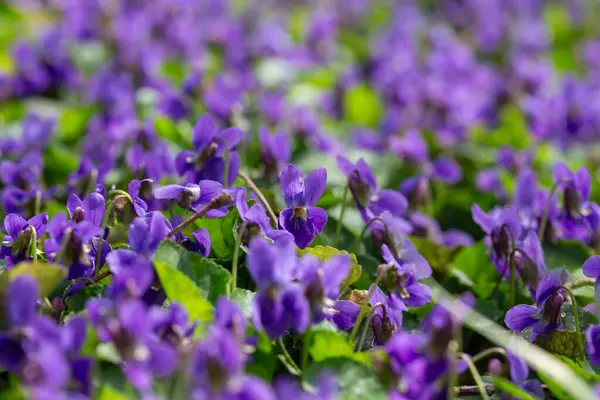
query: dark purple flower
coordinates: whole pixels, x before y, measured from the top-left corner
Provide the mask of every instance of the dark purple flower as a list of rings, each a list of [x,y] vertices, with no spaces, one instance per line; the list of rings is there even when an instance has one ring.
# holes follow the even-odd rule
[[[243,231],[244,239],[244,243],[248,243],[252,237],[256,236],[257,234],[265,236],[274,241],[279,240],[293,240],[293,235],[285,230],[271,228],[271,221],[267,215],[263,205],[257,202],[249,207],[246,198],[246,189],[242,189],[238,191],[236,198],[236,207],[242,221],[247,224],[245,233]]]
[[[334,377],[324,373],[319,375],[314,387],[311,391],[306,390],[296,381],[290,377],[282,377],[276,380],[274,387],[276,399],[281,400],[293,399],[304,400],[333,400],[337,397],[338,391],[337,384]]]
[[[533,342],[537,336],[549,332],[562,329],[561,312],[562,306],[566,300],[566,294],[560,287],[566,283],[568,278],[565,269],[558,269],[550,272],[540,280],[535,297],[536,306],[523,305],[523,304],[515,306],[508,311],[505,318],[505,323],[509,329],[519,332],[527,328],[533,328],[530,338]]]
[[[247,261],[249,271],[259,291],[254,300],[253,322],[257,329],[265,330],[271,339],[278,338],[291,328],[302,334],[308,327],[310,322],[310,306],[304,295],[304,290],[300,284],[291,283],[296,266],[297,260],[295,247],[291,241],[279,241],[271,245],[263,239],[258,237],[253,239],[250,245]]]
[[[213,180],[219,182],[224,182],[223,178],[225,163],[224,159],[226,148],[229,150],[229,166],[227,182],[229,186],[235,181],[240,165],[239,155],[235,150],[242,138],[243,134],[239,128],[233,127],[219,131],[213,119],[210,115],[206,114],[199,119],[193,129],[192,134],[192,142],[195,152],[187,151],[180,152],[177,157],[176,164],[177,170],[180,175],[186,175],[188,182],[197,182],[201,180]]]
[[[302,249],[307,247],[313,240],[315,235],[319,235],[328,218],[324,209],[314,206],[323,193],[325,189],[327,178],[327,171],[323,168],[317,169],[310,173],[303,180],[301,171],[291,163],[282,172],[280,176],[280,184],[284,199],[288,208],[281,211],[279,218],[279,224],[281,228],[291,233],[294,237],[297,246]]]
[[[35,216],[27,220],[16,214],[8,214],[4,220],[4,227],[7,234],[2,241],[2,246],[0,250],[0,259],[6,260],[9,268],[22,261],[30,259],[30,254],[33,236],[34,231],[37,239],[45,233],[48,220],[48,214],[44,213]]]
[[[527,380],[529,373],[529,368],[526,361],[509,351],[507,351],[507,359],[509,366],[510,377],[513,383],[514,383],[528,392],[540,398],[544,398],[544,392],[541,384],[538,380],[534,379]]]
[[[259,129],[259,138],[261,146],[261,159],[264,165],[265,171],[265,175],[269,177],[278,176],[282,166],[288,163],[291,158],[291,151],[292,151],[290,138],[287,133],[280,131],[273,134],[270,134],[268,129],[264,126]]]
[[[393,307],[401,310],[407,307],[419,307],[428,303],[432,297],[431,289],[426,285],[419,282],[419,272],[415,264],[409,263],[405,261],[400,263],[391,252],[385,243],[381,249],[384,260],[388,263],[389,267],[386,283],[390,289],[390,297],[389,301]]]
[[[92,225],[100,227],[102,224],[105,212],[105,199],[100,193],[90,193],[83,202],[75,193],[70,195],[67,201],[67,208],[71,217],[71,220],[76,223],[83,221],[89,221]]]
[[[376,307],[371,322],[374,334],[374,341],[376,345],[384,345],[394,334],[402,329],[403,311],[407,309],[404,303],[390,301],[390,296],[388,296],[377,286],[371,286],[368,290],[374,290],[369,300],[370,307]]]
[[[218,197],[224,190],[223,186],[219,182],[208,180],[203,180],[196,184],[186,184],[185,186],[172,184],[156,188],[154,191],[154,197],[159,200],[170,200],[174,202],[184,209],[190,209],[198,211],[210,203],[210,201]],[[210,210],[205,216],[215,218],[219,218],[227,215],[228,211],[226,207],[219,208]]]
[[[153,211],[155,204],[153,193],[153,180],[149,179],[138,180],[134,178],[128,185],[128,193],[133,201],[133,206],[135,213],[138,217],[142,217],[149,211]]]
[[[325,318],[332,317],[335,313],[334,309],[336,296],[339,294],[341,284],[350,271],[351,259],[347,256],[343,254],[322,262],[318,259],[310,255],[306,255],[301,258],[297,267],[297,273],[298,279],[305,287],[305,295],[310,305],[313,318],[313,323],[319,323]]]
[[[593,366],[600,366],[600,325],[594,325],[596,326],[589,327],[586,332],[587,344],[587,352],[588,358],[590,362]]]

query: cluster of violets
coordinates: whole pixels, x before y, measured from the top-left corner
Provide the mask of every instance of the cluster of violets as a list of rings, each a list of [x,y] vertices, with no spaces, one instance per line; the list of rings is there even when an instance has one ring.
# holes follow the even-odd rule
[[[378,0],[339,0],[314,3],[266,0],[238,9],[225,0],[191,1],[31,0],[13,5],[48,18],[30,39],[17,41],[12,48],[13,71],[0,74],[0,105],[39,99],[83,105],[78,111],[91,114],[77,146],[81,161],[63,182],[51,182],[44,160],[60,129],[56,118],[31,110],[16,124],[19,135],[0,135],[0,210],[4,210],[4,234],[0,249],[0,375],[2,384],[14,379],[30,399],[85,399],[97,396],[97,373],[102,362],[88,343],[110,349],[132,392],[144,399],[335,399],[340,389],[332,373],[312,383],[282,372],[269,383],[246,369],[262,340],[285,348],[287,339],[308,347],[312,327],[326,325],[345,333],[357,352],[372,354],[373,374],[393,399],[440,399],[455,396],[453,376],[467,376],[469,355],[459,358],[455,347],[463,319],[446,303],[434,303],[429,281],[436,273],[408,236],[425,239],[443,248],[470,247],[476,240],[462,229],[442,229],[431,211],[435,196],[470,179],[479,192],[489,194],[501,204],[486,212],[474,203],[471,218],[481,228],[488,253],[512,299],[529,291],[534,304],[512,304],[504,319],[508,329],[527,335],[530,341],[563,329],[564,305],[576,306],[572,288],[579,284],[565,270],[546,265],[542,244],[568,240],[600,251],[600,206],[591,199],[592,178],[586,166],[574,171],[559,161],[552,166],[552,186],[540,185],[533,167],[534,152],[499,148],[495,166],[475,172],[463,170],[459,148],[468,143],[473,128],[496,129],[508,103],[524,115],[533,142],[548,142],[563,150],[595,143],[600,134],[600,41],[583,42],[580,58],[587,72],[559,78],[552,67],[550,34],[544,22],[545,2],[536,0],[444,1],[426,7],[417,1],[394,2],[386,24],[375,25],[366,17],[382,6]],[[215,258],[210,230],[193,224],[201,218],[221,219],[236,213],[235,237],[254,292],[250,315],[226,295],[216,299],[211,325],[190,319],[183,305],[169,301],[156,272],[154,256],[160,244],[168,240],[204,258]],[[379,264],[366,291],[343,286],[354,261],[344,252],[324,261],[307,252],[324,231],[331,216],[340,224],[346,208],[354,208],[368,237],[359,240]],[[370,87],[381,103],[382,115],[376,127],[346,125],[345,96],[356,87]],[[534,396],[544,397],[543,387],[521,357],[506,351],[503,360],[491,359],[487,374],[505,377]],[[410,173],[395,189],[379,183],[366,158],[351,159],[349,148],[380,157],[392,155]],[[34,276],[12,273],[27,263],[51,262],[66,272],[60,295],[51,298]],[[326,71],[336,80],[308,102],[293,100],[293,81],[315,71]],[[332,215],[319,203],[328,187],[328,173],[344,176],[340,214]],[[293,158],[304,149],[334,158],[338,170],[322,168],[302,172]],[[585,335],[585,351],[591,364],[600,367],[600,327],[590,326]],[[587,26],[585,2],[565,1],[572,25]],[[102,284],[103,294],[89,298],[80,312],[72,313],[67,300]],[[432,307],[414,330],[403,329],[403,315],[426,305]],[[344,32],[361,35],[367,55],[349,55]],[[581,268],[593,284],[600,278],[600,256],[591,256]],[[157,121],[170,121],[181,142],[166,141],[157,131]],[[300,7],[305,15],[298,33],[289,28]],[[180,79],[171,79],[165,71],[174,64],[182,68]],[[501,177],[507,173],[515,176],[514,190],[508,190]],[[348,143],[329,128],[351,129]],[[474,307],[475,297],[465,293],[461,302]],[[94,59],[76,56],[95,48]]]

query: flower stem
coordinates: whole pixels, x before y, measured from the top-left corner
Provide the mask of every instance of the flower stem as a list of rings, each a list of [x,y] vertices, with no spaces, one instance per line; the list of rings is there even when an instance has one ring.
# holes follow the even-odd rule
[[[352,254],[356,254],[358,250],[363,237],[372,223],[376,221],[380,221],[385,224],[385,223],[381,217],[377,216],[368,221],[358,237],[357,238],[354,246],[352,252]]]
[[[269,215],[270,218],[276,227],[277,224],[277,217],[266,199],[263,194],[250,177],[242,171],[238,171],[238,175],[245,183],[257,196],[262,205],[265,207],[266,211]]]
[[[219,196],[214,198],[207,204],[201,209],[195,213],[173,229],[172,231],[168,233],[167,237],[173,236],[179,233],[198,219],[206,215],[210,211],[214,209],[220,208],[226,204],[233,202],[232,196],[224,192],[222,192]]]
[[[238,230],[238,234],[236,238],[235,245],[233,250],[232,261],[232,279],[230,291],[230,295],[232,295],[236,288],[237,282],[238,261],[239,255],[239,250],[241,245],[242,237],[243,233],[246,228],[248,222],[243,222]]]
[[[38,215],[41,211],[41,206],[42,194],[40,190],[36,190],[35,196],[34,211],[34,215]]]
[[[513,249],[510,254],[509,260],[510,264],[510,270],[509,283],[510,287],[509,298],[509,303],[511,307],[514,306],[516,297],[516,279],[515,272],[516,274],[515,267],[515,253],[516,249]]]
[[[355,340],[359,329],[363,319],[367,313],[367,310],[369,306],[369,302],[372,295],[375,289],[381,280],[381,276],[378,276],[374,284],[370,287],[366,297],[364,301],[360,306],[360,310],[353,328],[350,335],[349,339],[351,344],[354,345]]]
[[[580,324],[578,307],[576,299],[572,291],[567,287],[563,285],[558,287],[565,290],[569,295],[571,302],[575,328],[576,334],[576,340],[578,348],[580,353],[579,357],[585,357],[586,351],[585,353],[585,348],[583,343]]]
[[[295,369],[297,374],[300,375],[302,372],[289,353],[286,348],[281,337],[277,340],[282,350],[283,355],[284,357],[291,367]]]
[[[457,326],[454,330],[453,338],[448,345],[448,356],[450,359],[450,363],[449,367],[448,378],[447,397],[452,400],[457,398],[455,390],[455,386],[457,386],[458,381],[458,377],[456,365],[456,359],[459,353],[460,349],[460,326]]]
[[[107,198],[112,198],[112,197],[117,195],[124,196],[130,204],[133,204],[133,200],[128,192],[119,189],[115,189],[113,190],[112,190],[108,193]]]
[[[310,343],[312,338],[312,332],[310,329],[305,333],[304,338],[304,340],[302,349],[301,364],[301,369],[304,373],[306,370],[308,363],[308,359]]]
[[[97,251],[95,265],[96,275],[100,270],[102,266],[100,264],[102,251],[102,247],[104,239],[105,232],[109,221],[113,213],[115,205],[118,200],[122,198],[127,198],[132,199],[127,193],[127,196],[123,195],[117,195],[113,200],[109,202],[106,212],[104,216],[101,228],[102,228],[102,235],[98,238]]]
[[[336,246],[338,245],[340,240],[341,230],[346,209],[347,205],[347,198],[349,191],[349,184],[346,184],[343,196],[342,201],[341,209],[339,218],[337,222],[335,241]]]
[[[538,238],[541,244],[543,240],[546,227],[549,216],[550,209],[555,192],[563,181],[562,180],[554,184],[549,193],[548,197],[542,218],[539,228],[538,233]]]
[[[484,383],[474,363],[468,355],[463,353],[460,357],[466,362],[468,367],[475,382],[479,390],[481,398],[484,400],[490,400]],[[453,392],[455,387],[452,387]]]
[[[375,310],[379,307],[383,307],[384,303],[380,302],[374,305],[369,312],[367,319],[359,340],[355,349],[355,351],[360,351],[363,347],[367,332],[368,332],[369,325],[371,321],[375,314]]]
[[[506,350],[500,347],[493,347],[485,350],[479,353],[472,357],[473,364],[474,363],[476,363],[486,358],[495,354],[500,355],[506,358]]]
[[[31,239],[30,248],[29,250],[31,254],[32,260],[34,263],[37,262],[37,234],[36,229],[32,226],[30,226],[31,232]]]

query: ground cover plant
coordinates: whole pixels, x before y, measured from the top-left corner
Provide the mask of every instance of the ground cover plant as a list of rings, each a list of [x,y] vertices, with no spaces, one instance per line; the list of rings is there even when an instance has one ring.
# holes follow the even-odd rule
[[[0,3],[0,279],[0,398],[13,399],[411,399],[593,399],[600,396],[600,331],[597,283],[600,276],[600,46],[597,1],[487,0],[394,1],[384,0],[275,1],[215,0],[25,0]]]

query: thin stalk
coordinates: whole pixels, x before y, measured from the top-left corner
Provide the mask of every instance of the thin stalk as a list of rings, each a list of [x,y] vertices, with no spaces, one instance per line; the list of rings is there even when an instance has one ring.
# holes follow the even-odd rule
[[[273,224],[277,225],[278,220],[276,215],[263,194],[250,177],[240,170],[238,171],[238,175],[245,183],[257,196],[262,205],[265,207],[266,211],[270,218]]]
[[[302,372],[289,353],[286,348],[281,337],[277,340],[282,350],[283,355],[287,362],[296,370],[298,374],[301,374]]]
[[[573,314],[576,333],[576,340],[580,353],[580,357],[584,357],[586,353],[582,338],[578,308],[576,299],[572,291],[567,287],[563,285],[558,287],[565,290],[569,295],[572,305]]]
[[[356,321],[349,338],[351,344],[354,345],[355,340],[359,329],[363,319],[367,312],[369,306],[369,302],[372,295],[375,289],[381,281],[381,276],[378,276],[374,284],[370,287],[368,292],[366,298],[362,304],[361,304],[359,313]]]
[[[561,183],[564,183],[564,180],[562,180],[554,184],[549,193],[544,212],[540,225],[538,232],[538,238],[541,244],[543,240],[549,214],[550,208],[552,203],[552,199],[556,191],[559,187]]]
[[[365,323],[359,340],[355,349],[355,351],[360,351],[362,348],[364,344],[370,323],[375,314],[375,310],[380,307],[383,307],[384,303],[380,302],[374,305],[369,312],[367,319]]]
[[[226,188],[229,186],[229,173],[230,155],[230,151],[229,146],[226,140],[222,138],[216,138],[215,141],[218,141],[222,143],[225,149],[224,158],[224,170],[223,187]]]
[[[595,286],[595,280],[591,279],[587,278],[589,279],[584,279],[573,282],[570,286],[569,284],[570,289],[573,290],[581,287],[590,286]]]
[[[310,342],[312,338],[312,332],[310,329],[305,333],[304,338],[304,340],[302,349],[301,362],[301,371],[304,373],[306,370],[308,363],[308,358],[309,352]],[[313,319],[311,316],[311,320]]]
[[[90,177],[88,183],[88,184],[85,189],[83,195],[84,197],[91,193],[95,191],[95,187],[97,182],[98,175],[98,171],[96,168],[92,168],[90,172]]]
[[[172,231],[168,233],[167,238],[175,235],[182,231],[191,224],[198,219],[206,215],[210,211],[214,209],[219,208],[228,203],[232,203],[233,199],[229,194],[222,192],[218,197],[214,198],[206,205],[201,209],[195,213],[173,229]]]
[[[515,259],[515,253],[516,249],[513,249],[510,254],[509,260],[510,264],[510,270],[509,283],[510,287],[509,296],[509,303],[511,307],[515,305],[516,293]]]
[[[354,254],[356,254],[363,238],[363,237],[372,223],[376,221],[381,221],[385,226],[385,223],[381,217],[377,216],[368,221],[358,237],[357,238],[354,246],[352,252]]]
[[[349,189],[349,184],[347,183],[345,187],[345,188],[342,200],[341,210],[336,229],[335,243],[336,247],[338,245],[340,240],[341,230],[346,209],[347,205],[347,197],[350,190]]]
[[[479,353],[472,357],[473,364],[474,363],[476,363],[488,357],[497,354],[495,355],[500,355],[506,358],[506,350],[500,347],[493,347],[485,350]]]
[[[34,215],[38,215],[41,211],[41,200],[42,194],[40,190],[36,190],[35,196],[34,209]]]
[[[245,231],[248,222],[243,222],[239,228],[237,238],[236,236],[235,246],[233,250],[232,261],[232,280],[230,292],[230,296],[235,291],[237,283],[238,261],[239,255],[239,251],[241,244],[243,232]]]
[[[29,248],[31,255],[33,263],[37,262],[37,234],[36,229],[32,226],[30,226],[31,232],[31,237],[30,250]]]
[[[457,396],[454,388],[458,383],[458,375],[456,365],[456,359],[460,350],[460,326],[457,326],[454,331],[454,338],[450,342],[448,346],[448,354],[450,361],[449,369],[448,374],[448,378],[447,397],[452,400],[457,398]]]
[[[129,197],[129,199],[131,198],[128,194],[127,196],[121,195],[117,195],[113,200],[109,202],[106,212],[103,219],[102,226],[102,233],[98,240],[96,257],[95,264],[95,272],[98,273],[103,265],[100,265],[102,251],[102,247],[104,239],[106,228],[108,224],[113,213],[116,202],[120,199]]]
[[[483,400],[489,400],[489,398],[486,387],[474,363],[468,355],[463,353],[460,357],[466,362],[468,367],[475,382],[479,390],[480,395]],[[456,394],[453,386],[452,388],[453,392]]]
[[[119,189],[116,189],[112,190],[108,193],[107,198],[111,198],[114,196],[118,195],[123,196],[127,199],[130,204],[133,204],[133,200],[128,192]]]

